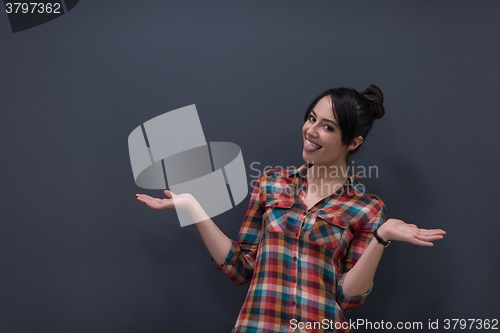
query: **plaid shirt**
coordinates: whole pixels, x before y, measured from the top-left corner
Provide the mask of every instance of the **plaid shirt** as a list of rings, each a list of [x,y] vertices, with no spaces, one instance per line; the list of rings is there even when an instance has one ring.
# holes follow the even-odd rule
[[[345,321],[344,313],[363,303],[371,288],[365,294],[354,297],[347,297],[342,290],[345,274],[353,267],[373,237],[372,232],[385,221],[385,205],[378,197],[365,191],[356,175],[351,175],[340,190],[318,202],[309,209],[303,201],[309,185],[306,177],[308,165],[304,164],[298,169],[286,170],[274,169],[264,172],[258,180],[252,193],[247,213],[239,233],[222,265],[213,264],[225,273],[235,284],[242,285],[250,281],[249,290],[232,332],[260,333],[295,332],[292,324],[302,322],[307,332],[350,332],[349,328],[334,330],[334,323],[340,324]],[[328,325],[323,324],[326,318]],[[316,328],[309,329],[305,325]]]

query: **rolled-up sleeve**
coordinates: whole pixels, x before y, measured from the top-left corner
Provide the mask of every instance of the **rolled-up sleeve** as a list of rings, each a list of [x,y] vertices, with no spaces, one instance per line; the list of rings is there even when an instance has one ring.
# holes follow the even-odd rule
[[[263,196],[262,189],[264,185],[265,173],[263,173],[256,182],[251,195],[248,209],[238,235],[237,239],[232,241],[231,247],[223,263],[219,266],[213,259],[212,261],[215,266],[224,273],[236,284],[241,285],[250,281],[252,277],[257,253],[262,235],[262,217],[264,209],[263,206]]]
[[[345,295],[343,291],[343,285],[346,274],[357,262],[369,244],[373,237],[373,232],[380,227],[381,224],[385,222],[386,216],[386,207],[382,201],[379,201],[378,207],[376,207],[378,210],[373,218],[372,218],[359,229],[355,233],[346,255],[342,261],[341,268],[341,275],[337,282],[337,302],[344,312],[350,311],[364,302],[369,293],[372,291],[373,284],[368,291],[361,295],[350,297]]]

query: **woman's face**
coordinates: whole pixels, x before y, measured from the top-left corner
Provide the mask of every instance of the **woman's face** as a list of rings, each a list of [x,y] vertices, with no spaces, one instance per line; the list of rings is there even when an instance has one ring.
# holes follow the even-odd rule
[[[333,166],[341,166],[345,164],[347,154],[350,148],[342,143],[342,133],[333,112],[332,103],[330,96],[324,96],[313,109],[310,114],[307,121],[303,124],[302,132],[304,144],[302,156],[305,162],[316,165]]]

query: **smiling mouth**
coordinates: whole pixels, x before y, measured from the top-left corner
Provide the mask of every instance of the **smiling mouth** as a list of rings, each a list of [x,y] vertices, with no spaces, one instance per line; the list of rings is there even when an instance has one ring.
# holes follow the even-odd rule
[[[304,150],[309,151],[307,152],[312,152],[322,148],[323,147],[312,142],[307,139],[306,138],[304,145]]]
[[[319,149],[320,148],[321,148],[323,147],[312,142],[307,139],[306,138],[306,143],[313,147],[315,147]]]

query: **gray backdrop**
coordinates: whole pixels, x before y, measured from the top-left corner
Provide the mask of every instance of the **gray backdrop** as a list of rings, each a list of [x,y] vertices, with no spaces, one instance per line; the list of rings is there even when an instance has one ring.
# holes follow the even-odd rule
[[[364,305],[347,314],[348,318],[374,321],[427,321],[439,319],[498,319],[499,271],[497,204],[500,183],[498,149],[500,50],[499,1],[251,1],[110,1],[82,0],[70,13],[48,23],[13,35],[6,15],[0,14],[1,187],[0,242],[0,332],[230,332],[242,304],[247,287],[238,287],[214,268],[194,225],[180,228],[175,212],[156,212],[135,201],[134,194],[140,192],[162,197],[161,191],[143,191],[134,184],[128,153],[127,137],[135,127],[159,114],[194,103],[198,109],[207,141],[229,141],[241,146],[250,183],[256,175],[253,167],[301,165],[302,141],[300,131],[305,108],[316,94],[329,87],[348,86],[361,90],[373,83],[382,88],[386,98],[386,116],[378,121],[355,164],[378,167],[379,176],[363,182],[387,203],[389,215],[427,228],[442,227],[449,234],[433,248],[422,248],[400,243],[389,246],[378,271],[373,292]],[[232,239],[236,236],[248,204],[248,197],[239,206],[213,219]]]

